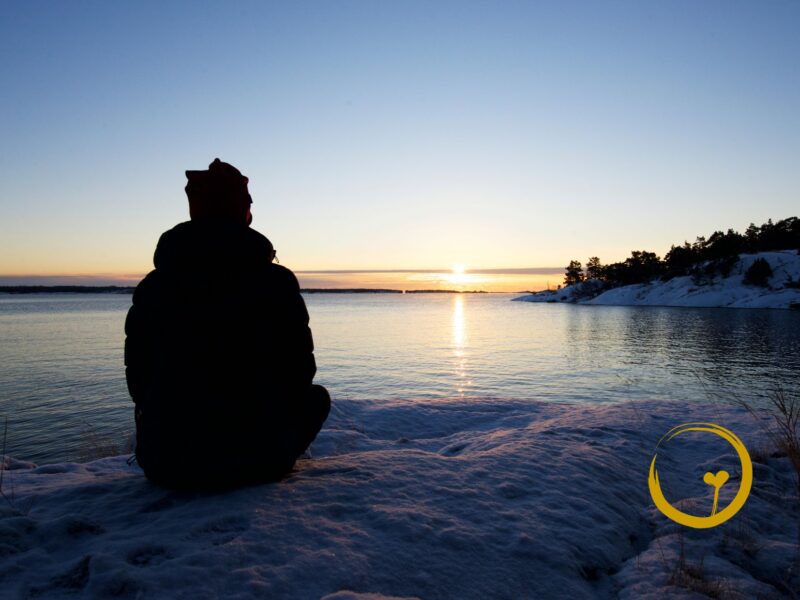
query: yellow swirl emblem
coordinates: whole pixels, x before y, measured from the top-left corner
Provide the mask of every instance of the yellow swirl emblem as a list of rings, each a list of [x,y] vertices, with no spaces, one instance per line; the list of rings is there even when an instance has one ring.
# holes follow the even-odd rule
[[[741,440],[729,430],[715,424],[698,422],[682,424],[670,430],[659,442],[657,446],[685,432],[694,431],[708,432],[725,439],[735,450],[739,458],[741,466],[741,480],[738,491],[732,501],[723,510],[717,511],[719,491],[729,478],[729,474],[724,470],[716,473],[706,472],[703,481],[714,488],[714,498],[710,516],[697,516],[682,512],[671,505],[666,499],[661,491],[656,464],[657,452],[653,457],[650,466],[648,481],[649,491],[656,506],[665,516],[678,523],[689,527],[701,529],[714,527],[728,520],[736,514],[746,502],[752,487],[753,471],[750,456]]]

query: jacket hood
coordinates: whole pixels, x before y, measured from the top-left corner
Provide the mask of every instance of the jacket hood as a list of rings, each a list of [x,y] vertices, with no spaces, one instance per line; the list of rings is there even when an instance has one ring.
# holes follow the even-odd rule
[[[245,225],[226,221],[208,220],[193,220],[178,224],[161,235],[154,256],[155,268],[164,270],[203,269],[211,267],[238,268],[271,263],[273,246],[265,236]]]

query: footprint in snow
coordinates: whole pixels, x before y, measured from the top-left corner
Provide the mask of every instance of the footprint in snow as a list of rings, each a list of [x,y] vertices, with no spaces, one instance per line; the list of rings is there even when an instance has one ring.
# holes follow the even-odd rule
[[[212,545],[223,545],[232,541],[248,529],[249,523],[247,519],[237,516],[230,516],[212,520],[194,527],[188,536],[192,539],[208,539]]]

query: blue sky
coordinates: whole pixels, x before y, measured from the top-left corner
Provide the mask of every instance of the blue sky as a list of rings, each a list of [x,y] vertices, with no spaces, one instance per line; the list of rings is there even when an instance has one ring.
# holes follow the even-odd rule
[[[283,263],[296,270],[359,269],[439,269],[458,263],[473,268],[561,267],[572,258],[621,260],[633,249],[647,248],[663,255],[671,243],[720,229],[797,214],[800,175],[800,2],[363,2],[211,3],[7,2],[0,17],[0,275],[140,275],[148,270],[159,233],[188,218],[183,170],[204,168],[215,156],[234,164],[250,177],[255,227],[271,238]]]

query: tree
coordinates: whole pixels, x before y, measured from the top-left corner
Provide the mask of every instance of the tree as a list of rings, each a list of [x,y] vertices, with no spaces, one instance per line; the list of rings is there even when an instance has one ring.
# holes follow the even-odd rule
[[[746,250],[748,245],[745,237],[729,228],[727,232],[715,231],[704,244],[702,259],[713,260],[721,259],[737,255]]]
[[[627,283],[641,283],[661,274],[663,270],[663,264],[658,256],[655,253],[646,251],[632,251],[630,256],[625,262],[625,271],[623,276]]]
[[[581,263],[575,260],[571,260],[569,264],[565,269],[564,285],[572,285],[580,282],[584,280],[584,276]]]
[[[771,219],[761,226],[756,250],[761,251],[780,250],[800,248],[800,221],[795,216],[773,223]]]
[[[746,231],[744,236],[746,241],[748,251],[753,252],[757,251],[758,246],[758,242],[760,235],[760,228],[755,225],[754,223],[750,223]]]
[[[670,251],[666,254],[665,259],[667,270],[671,275],[685,274],[689,268],[699,261],[699,258],[693,249],[692,245],[685,241],[683,246],[671,246]]]
[[[748,285],[754,285],[764,287],[768,286],[769,278],[772,276],[773,272],[769,263],[764,258],[757,258],[745,272],[743,282]]]
[[[598,257],[590,257],[587,262],[586,269],[586,277],[589,279],[598,279],[602,278],[602,273],[603,267]]]

